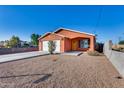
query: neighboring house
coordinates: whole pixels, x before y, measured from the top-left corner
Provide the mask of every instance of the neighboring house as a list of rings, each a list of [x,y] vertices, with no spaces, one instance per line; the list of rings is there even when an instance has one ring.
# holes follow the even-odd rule
[[[4,48],[5,42],[6,41],[0,41],[0,48]]]
[[[31,42],[25,41],[20,40],[19,44],[18,45],[19,48],[23,48],[30,47],[36,47],[34,46],[33,45]]]
[[[30,42],[26,41],[23,41],[21,39],[18,45],[20,47],[30,47]]]
[[[3,41],[0,41],[0,48],[4,47],[3,46]]]
[[[4,46],[2,45],[0,45],[0,48],[4,48]]]
[[[56,47],[55,52],[60,52],[75,51],[85,51],[89,50],[93,51],[95,46],[95,35],[83,32],[81,32],[69,29],[61,28],[59,29],[58,29],[54,32],[50,33],[52,32],[49,32],[44,35],[38,39],[39,41],[39,50],[42,51],[48,51],[48,41],[52,41],[51,40],[56,42]]]
[[[19,47],[23,47],[26,43],[27,45],[27,41],[23,41],[21,40],[19,45],[21,46]]]

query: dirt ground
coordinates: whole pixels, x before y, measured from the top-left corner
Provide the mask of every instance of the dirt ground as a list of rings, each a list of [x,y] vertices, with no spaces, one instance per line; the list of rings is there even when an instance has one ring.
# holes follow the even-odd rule
[[[42,56],[26,59],[16,61],[5,63],[0,64],[0,87],[20,87],[18,88],[25,87],[37,87],[41,88],[43,87],[56,88],[60,87],[59,88],[63,87],[68,88],[76,87],[75,88],[81,87],[79,88],[87,88],[91,87],[96,88],[102,87],[100,88],[107,87],[124,87],[124,79],[119,79],[116,77],[120,76],[120,75],[113,66],[107,59],[105,56],[88,56],[87,54],[83,54],[79,56],[55,55],[50,55]]]

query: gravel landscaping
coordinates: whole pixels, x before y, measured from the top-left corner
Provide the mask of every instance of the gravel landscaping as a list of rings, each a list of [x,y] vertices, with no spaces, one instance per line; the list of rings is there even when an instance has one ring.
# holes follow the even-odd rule
[[[68,88],[76,87],[74,88],[81,87],[79,88],[92,87],[103,87],[124,87],[124,79],[120,77],[120,75],[113,66],[107,59],[105,56],[90,56],[85,53],[79,56],[58,55],[48,55],[42,56],[26,59],[15,61],[10,62],[6,63],[1,63],[0,66],[0,87],[20,87],[18,88],[25,87],[34,87],[41,88],[43,87],[48,88],[46,87],[53,88],[59,88],[63,87]]]

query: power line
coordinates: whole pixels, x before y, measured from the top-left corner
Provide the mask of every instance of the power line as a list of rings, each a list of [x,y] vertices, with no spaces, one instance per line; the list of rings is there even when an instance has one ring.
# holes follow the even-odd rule
[[[94,31],[95,36],[96,35],[96,31],[100,23],[100,22],[102,15],[103,7],[101,5],[98,13],[98,18],[96,22],[96,23],[93,33]]]

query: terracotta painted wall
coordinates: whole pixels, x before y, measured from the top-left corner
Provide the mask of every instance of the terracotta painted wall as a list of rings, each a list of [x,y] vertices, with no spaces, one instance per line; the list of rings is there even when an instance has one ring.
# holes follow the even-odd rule
[[[62,30],[58,32],[56,32],[70,38],[74,38],[81,37],[90,38],[91,36],[92,35],[88,35],[79,33],[66,30]]]
[[[71,40],[74,41],[72,40],[76,41],[75,40],[77,41],[77,48],[75,48],[79,51],[86,51],[90,49],[91,48],[88,48],[84,49],[80,48],[80,43],[79,45],[80,40],[85,39],[89,39],[87,38],[76,38]],[[89,43],[90,43],[90,42],[89,41]],[[72,50],[73,50],[73,49],[72,48]]]
[[[88,49],[82,49],[78,48],[78,50],[89,50],[93,51],[94,50],[95,42],[95,36],[84,34],[79,33],[66,30],[62,30],[57,32],[57,33],[61,34],[67,37],[74,38],[80,37],[85,38],[89,38],[90,40],[90,48]]]
[[[64,37],[62,40],[61,38],[60,45],[60,50],[61,52],[65,52],[64,45],[65,41]]]
[[[39,40],[39,50],[42,50],[42,41],[44,41],[47,40],[45,41],[52,40],[60,40],[60,50],[61,52],[70,51],[72,48],[72,43],[70,39],[64,38],[55,34],[52,34],[48,35],[43,38]],[[90,48],[88,49],[82,49],[78,48],[78,50],[94,50],[95,40],[95,36],[83,34],[75,32],[72,32],[67,30],[64,30],[57,32],[58,33],[65,36],[72,38],[75,38],[80,37],[76,40],[79,40],[79,38],[89,38],[90,40]]]
[[[42,51],[43,47],[42,45],[43,41],[56,40],[60,40],[60,51],[63,52],[64,52],[64,43],[65,43],[63,38],[57,35],[53,34],[50,34],[45,37],[39,40],[39,50]]]
[[[90,49],[88,50],[93,51],[95,50],[95,37],[90,37]]]
[[[43,41],[39,40],[39,44],[38,48],[39,46],[39,51],[42,51],[42,42]]]
[[[61,40],[63,38],[59,36],[54,34],[51,34],[47,36],[41,39],[41,40],[45,41],[46,39],[46,41],[51,40]]]
[[[64,44],[64,50],[65,52],[70,51],[71,51],[71,40],[66,38],[65,37]]]

